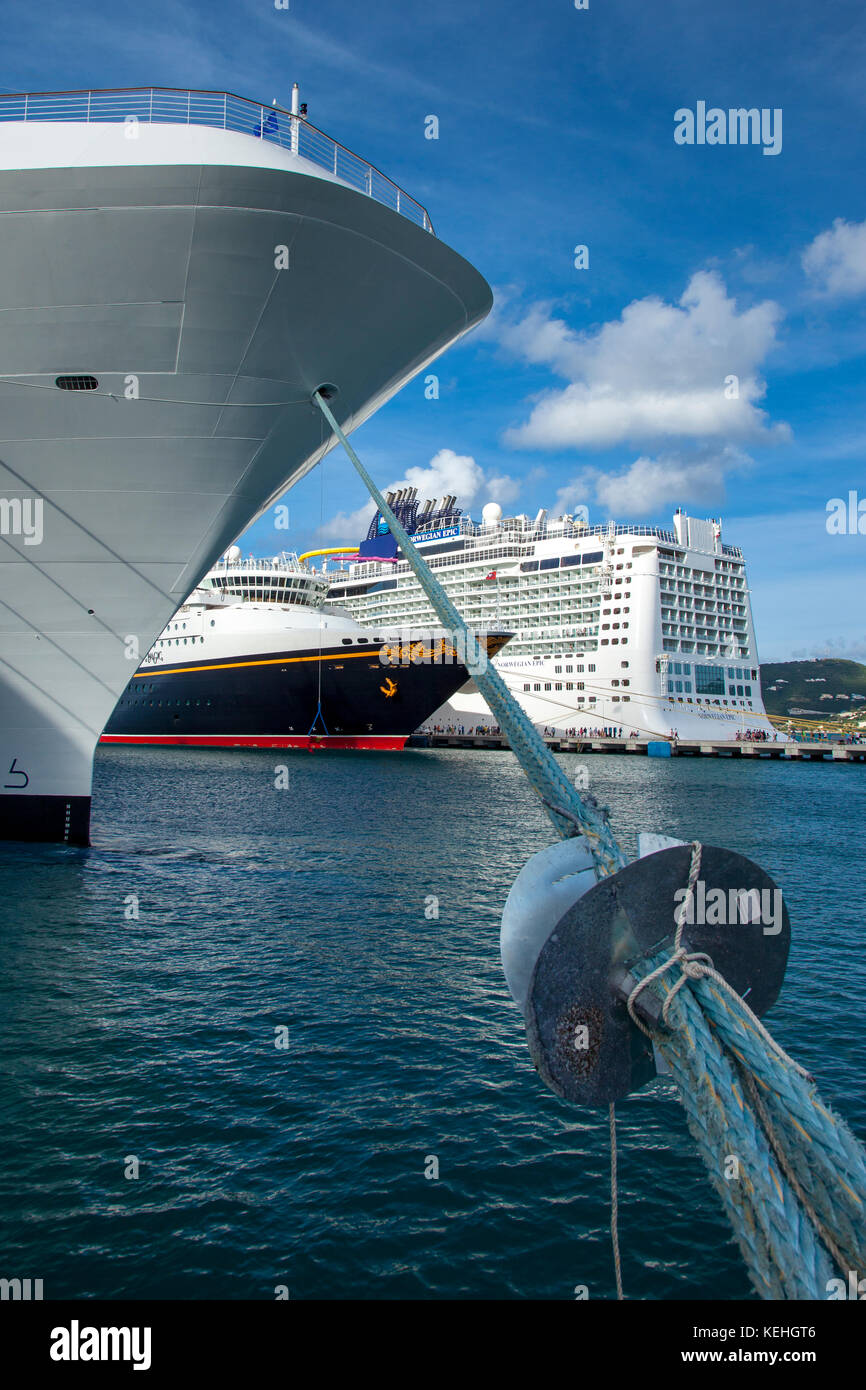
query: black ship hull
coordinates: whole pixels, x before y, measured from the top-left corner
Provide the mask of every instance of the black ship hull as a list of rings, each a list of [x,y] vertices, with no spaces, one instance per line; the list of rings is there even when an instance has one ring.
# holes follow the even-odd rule
[[[128,684],[100,739],[107,743],[224,747],[402,749],[411,733],[470,678],[447,642],[441,641],[389,649],[390,660],[381,661],[379,647],[371,643],[365,650],[338,648],[253,655],[163,667],[154,663],[140,669]],[[486,637],[487,654],[492,657],[508,639],[504,633]]]

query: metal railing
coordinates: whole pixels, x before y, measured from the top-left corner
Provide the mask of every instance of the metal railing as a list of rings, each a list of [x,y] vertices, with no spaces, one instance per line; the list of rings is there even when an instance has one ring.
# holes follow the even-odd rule
[[[379,170],[300,117],[279,106],[266,106],[229,93],[165,88],[128,88],[0,95],[0,121],[118,123],[134,129],[137,124],[180,124],[212,127],[247,134],[280,146],[331,172],[337,179],[364,193],[432,233],[432,224],[426,209]]]

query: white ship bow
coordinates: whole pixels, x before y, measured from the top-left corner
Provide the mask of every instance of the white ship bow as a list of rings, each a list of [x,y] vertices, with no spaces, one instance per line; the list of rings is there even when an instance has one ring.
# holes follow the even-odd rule
[[[92,752],[119,694],[168,618],[232,540],[332,446],[309,396],[324,381],[338,386],[332,409],[352,429],[488,311],[492,296],[481,275],[434,236],[424,210],[370,166],[290,115],[222,94],[148,91],[0,98],[0,235],[0,837],[88,841]],[[24,527],[41,510],[41,536]]]

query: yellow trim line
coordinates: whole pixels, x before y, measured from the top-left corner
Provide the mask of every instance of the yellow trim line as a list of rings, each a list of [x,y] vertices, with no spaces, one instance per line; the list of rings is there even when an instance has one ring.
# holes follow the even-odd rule
[[[284,665],[302,662],[328,660],[361,659],[378,653],[381,648],[374,648],[359,652],[334,653],[330,656],[325,656],[321,653],[316,655],[290,658],[286,657],[243,662],[224,663],[202,666],[190,666],[178,668],[151,667],[147,670],[138,672],[133,678],[138,680],[154,674],[181,674],[189,672],[200,672],[277,664]]]
[[[136,673],[132,679],[144,679],[155,673],[162,675],[244,668],[278,664],[283,665],[314,661],[331,660],[361,659],[375,655],[384,650],[390,651],[396,646],[400,646],[399,642],[386,640],[378,647],[372,645],[364,651],[341,652],[333,651],[328,657],[321,652],[315,655],[277,658],[172,668],[155,665]],[[484,640],[487,653],[495,655],[503,644],[496,644],[496,639],[489,634]],[[408,643],[407,649],[416,644]]]

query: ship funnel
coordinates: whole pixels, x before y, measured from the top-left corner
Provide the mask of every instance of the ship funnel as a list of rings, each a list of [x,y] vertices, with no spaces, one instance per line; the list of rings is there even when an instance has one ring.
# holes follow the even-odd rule
[[[540,528],[545,522],[547,515],[547,510],[542,508],[538,512],[533,523],[535,528]]]

